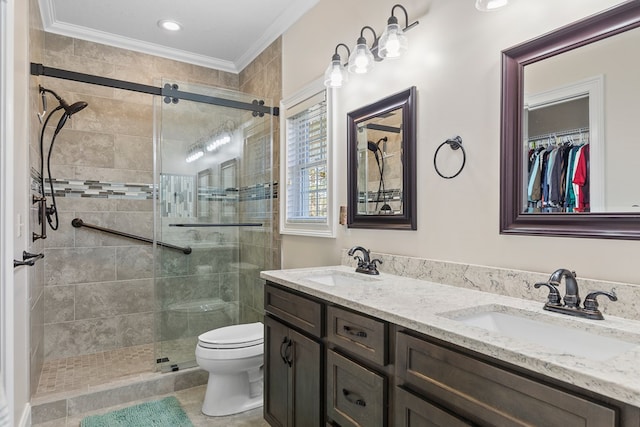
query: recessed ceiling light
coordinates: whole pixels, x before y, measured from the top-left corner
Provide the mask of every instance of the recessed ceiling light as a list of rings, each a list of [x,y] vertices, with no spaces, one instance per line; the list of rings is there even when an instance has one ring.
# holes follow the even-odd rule
[[[476,8],[481,11],[491,11],[496,10],[505,6],[509,3],[509,0],[476,0]]]
[[[171,20],[162,20],[158,21],[158,26],[163,29],[170,31],[178,31],[182,28],[180,24],[178,22]]]

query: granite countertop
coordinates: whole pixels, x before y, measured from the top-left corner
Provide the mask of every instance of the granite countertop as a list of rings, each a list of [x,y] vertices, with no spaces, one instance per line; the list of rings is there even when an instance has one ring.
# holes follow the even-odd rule
[[[428,335],[477,352],[635,406],[640,407],[640,334],[640,322],[604,314],[606,320],[589,320],[543,310],[543,301],[526,300],[432,282],[382,273],[378,276],[369,276],[354,272],[354,268],[347,265],[298,269],[262,271],[260,277],[275,283]],[[492,332],[477,326],[471,326],[455,319],[488,311],[496,311],[549,323],[549,328],[572,327],[580,331],[630,343],[628,350],[614,356],[577,356],[550,346],[535,344],[525,338],[511,338],[499,332]],[[308,278],[318,277],[323,283]],[[340,283],[331,284],[334,279]]]

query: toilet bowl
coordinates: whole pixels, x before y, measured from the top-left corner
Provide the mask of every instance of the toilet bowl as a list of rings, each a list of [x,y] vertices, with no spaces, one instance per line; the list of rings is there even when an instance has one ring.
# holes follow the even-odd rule
[[[209,372],[209,376],[202,411],[207,416],[224,416],[242,412],[262,406],[263,402],[263,376],[264,328],[261,322],[256,323],[235,325],[215,329],[200,335],[195,352],[197,365],[202,369]]]

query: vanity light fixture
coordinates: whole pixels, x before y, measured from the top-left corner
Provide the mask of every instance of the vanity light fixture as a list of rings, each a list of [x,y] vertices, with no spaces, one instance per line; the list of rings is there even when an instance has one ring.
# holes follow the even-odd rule
[[[224,132],[219,134],[207,144],[206,149],[206,150],[210,152],[216,150],[222,146],[227,144],[232,141],[231,140],[231,136],[226,132]]]
[[[506,6],[509,2],[509,0],[476,0],[475,6],[477,10],[485,12],[489,11],[493,11]]]
[[[186,158],[186,163],[190,163],[199,159],[204,156],[204,152],[201,144],[196,143],[191,146],[188,151],[188,154]]]
[[[379,40],[378,49],[378,53],[381,58],[396,58],[400,56],[408,50],[408,39],[401,28],[398,24],[398,21],[394,14],[394,9],[399,8],[404,12],[405,18],[405,27],[408,27],[408,14],[405,8],[401,4],[397,4],[392,7],[391,15],[388,19],[386,28]]]
[[[343,42],[337,45],[331,61],[324,74],[324,83],[326,87],[338,88],[348,81],[348,75],[338,53],[338,48],[343,45],[347,50],[349,58],[347,66],[349,73],[364,74],[370,71],[373,67],[375,62],[379,62],[386,58],[397,58],[408,50],[408,40],[405,34],[408,30],[417,25],[418,21],[408,24],[408,12],[402,5],[397,4],[392,7],[391,14],[387,21],[387,25],[381,37],[377,37],[375,30],[369,26],[363,26],[355,47],[352,52]],[[400,8],[404,12],[405,18],[405,27],[401,28],[395,15],[396,8]],[[373,34],[373,41],[370,48],[364,35],[365,28]]]
[[[364,30],[369,29],[373,34],[374,41],[372,47],[377,46],[377,35],[371,26],[366,26],[361,29],[360,36],[358,39],[355,47],[349,58],[348,67],[349,72],[357,74],[362,74],[366,73],[372,69],[376,59],[367,44],[367,40],[364,36]]]
[[[332,56],[332,60],[330,64],[327,68],[324,75],[324,83],[326,87],[340,88],[343,84],[348,82],[349,76],[345,66],[342,63],[341,57],[338,53],[338,47],[343,46],[347,51],[347,59],[351,53],[347,45],[340,43],[336,46],[334,55]]]
[[[164,20],[159,20],[157,24],[161,28],[165,30],[174,32],[182,29],[182,26],[177,22],[173,20],[167,19],[162,19]]]

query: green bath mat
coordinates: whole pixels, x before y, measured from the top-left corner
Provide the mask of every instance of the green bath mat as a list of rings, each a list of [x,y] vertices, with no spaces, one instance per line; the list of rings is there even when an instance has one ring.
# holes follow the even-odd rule
[[[168,397],[161,400],[148,402],[114,411],[101,415],[90,416],[83,419],[80,425],[82,427],[173,427],[193,427],[193,425],[175,397]]]

